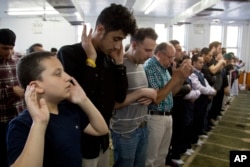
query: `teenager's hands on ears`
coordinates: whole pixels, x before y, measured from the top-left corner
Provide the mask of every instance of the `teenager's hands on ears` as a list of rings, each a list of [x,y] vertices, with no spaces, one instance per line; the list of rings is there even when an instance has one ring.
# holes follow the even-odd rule
[[[87,35],[87,28],[85,24],[84,23],[83,28],[81,40],[81,43],[83,48],[87,55],[87,57],[91,59],[95,62],[97,57],[97,54],[92,42],[92,37],[91,39],[93,30],[92,27]]]
[[[117,65],[119,65],[123,64],[124,58],[124,54],[122,42],[119,47],[118,45],[116,50],[114,50],[111,54],[110,52],[110,57],[116,62],[113,62]]]

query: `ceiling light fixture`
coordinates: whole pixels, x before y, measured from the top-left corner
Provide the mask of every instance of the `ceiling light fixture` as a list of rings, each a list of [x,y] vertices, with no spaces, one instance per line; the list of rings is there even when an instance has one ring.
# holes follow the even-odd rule
[[[150,4],[149,2],[149,4],[146,8],[145,12],[144,13],[146,16],[148,14],[155,8],[156,4],[156,0],[152,0]]]
[[[235,23],[235,20],[231,20],[226,23],[230,23],[229,24]]]
[[[55,15],[60,14],[56,11],[48,11],[38,10],[36,11],[7,11],[5,12],[9,15],[41,15],[45,14],[50,15]]]
[[[51,7],[47,7],[46,9],[41,7],[34,7],[36,8],[32,7],[34,8],[21,8],[23,9],[17,8],[12,8],[4,12],[7,13],[9,15],[44,15],[42,14],[51,15],[58,15],[59,13],[58,11]]]
[[[45,11],[40,9],[38,10],[31,9],[33,10],[26,9],[28,10],[17,10],[13,11],[15,10],[8,11],[4,11],[9,15],[44,15],[42,14],[51,15],[55,15],[59,14],[59,12],[55,10],[45,10]]]

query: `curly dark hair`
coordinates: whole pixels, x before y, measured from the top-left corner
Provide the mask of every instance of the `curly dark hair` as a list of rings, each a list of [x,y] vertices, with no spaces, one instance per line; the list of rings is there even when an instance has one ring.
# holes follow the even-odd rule
[[[108,7],[107,7],[104,9],[102,11],[99,15],[96,22],[96,27],[98,24],[102,24],[105,28],[106,33],[110,32],[111,31],[115,31],[122,30],[125,35],[131,34],[132,35],[134,34],[137,26],[136,24],[136,20],[133,15],[133,12],[128,10],[127,8],[121,5],[116,4],[112,4]]]

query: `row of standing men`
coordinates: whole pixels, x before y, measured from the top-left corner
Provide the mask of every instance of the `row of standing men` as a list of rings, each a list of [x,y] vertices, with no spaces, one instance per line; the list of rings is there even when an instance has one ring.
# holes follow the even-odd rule
[[[157,33],[151,28],[140,28],[136,30],[136,22],[131,12],[123,6],[112,4],[111,6],[104,9],[98,17],[94,32],[86,33],[86,26],[84,26],[81,43],[64,46],[60,49],[57,55],[65,70],[70,76],[73,76],[83,89],[88,97],[100,112],[106,122],[110,127],[114,149],[114,166],[160,166],[165,165],[165,161],[171,141],[172,135],[172,114],[177,113],[172,107],[179,104],[174,102],[173,97],[177,96],[180,90],[188,77],[195,71],[199,71],[198,66],[194,69],[189,61],[185,61],[179,66],[173,60],[177,55],[178,49],[175,44],[164,42],[156,45]],[[109,135],[95,136],[83,133],[81,139],[82,166],[109,166]],[[11,83],[10,87],[5,86],[5,90],[8,87],[16,99],[24,96],[24,90],[18,86],[17,79],[15,83]],[[2,116],[5,104],[1,104],[1,131],[6,132],[7,125],[12,118],[8,117],[3,120],[4,116]],[[131,40],[129,48],[127,52],[123,55],[122,41],[127,34],[131,34]],[[13,49],[14,44],[13,39],[9,41],[1,37],[0,44],[1,44],[0,51],[4,49],[2,45],[12,46],[9,50]],[[19,155],[21,153],[25,143],[21,143],[18,150],[15,154]],[[50,151],[56,148],[57,143],[51,143]],[[67,162],[67,158],[61,158],[61,164]],[[173,62],[171,75],[168,69]],[[192,62],[200,62],[200,56]],[[185,87],[191,91],[191,86]],[[16,161],[12,158],[10,164]],[[7,146],[12,144],[7,141]],[[15,66],[12,62],[13,70]],[[221,63],[217,62],[214,66]],[[5,143],[5,137],[3,142],[0,143]],[[211,95],[215,95],[214,91]]]

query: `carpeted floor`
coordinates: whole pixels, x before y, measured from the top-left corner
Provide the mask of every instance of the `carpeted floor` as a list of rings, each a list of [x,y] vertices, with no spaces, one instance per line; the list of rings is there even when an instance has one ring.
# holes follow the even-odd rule
[[[182,158],[185,163],[182,167],[229,167],[229,155],[230,151],[235,150],[250,150],[250,91],[241,91],[239,95],[233,98],[231,104],[226,107],[226,110],[216,126],[209,134],[208,138],[203,140],[204,142],[203,146],[194,147],[195,153],[190,156],[183,156]]]
[[[250,150],[250,91],[241,91],[238,96],[234,97],[231,101],[231,104],[226,106],[225,109],[224,114],[218,122],[214,129],[210,131],[207,139],[203,139],[204,144],[201,146],[192,146],[195,151],[191,156],[183,155],[182,158],[185,163],[180,167],[229,167],[229,155],[230,151],[235,150]],[[110,162],[110,166],[114,165],[113,164],[113,152],[111,149]]]

